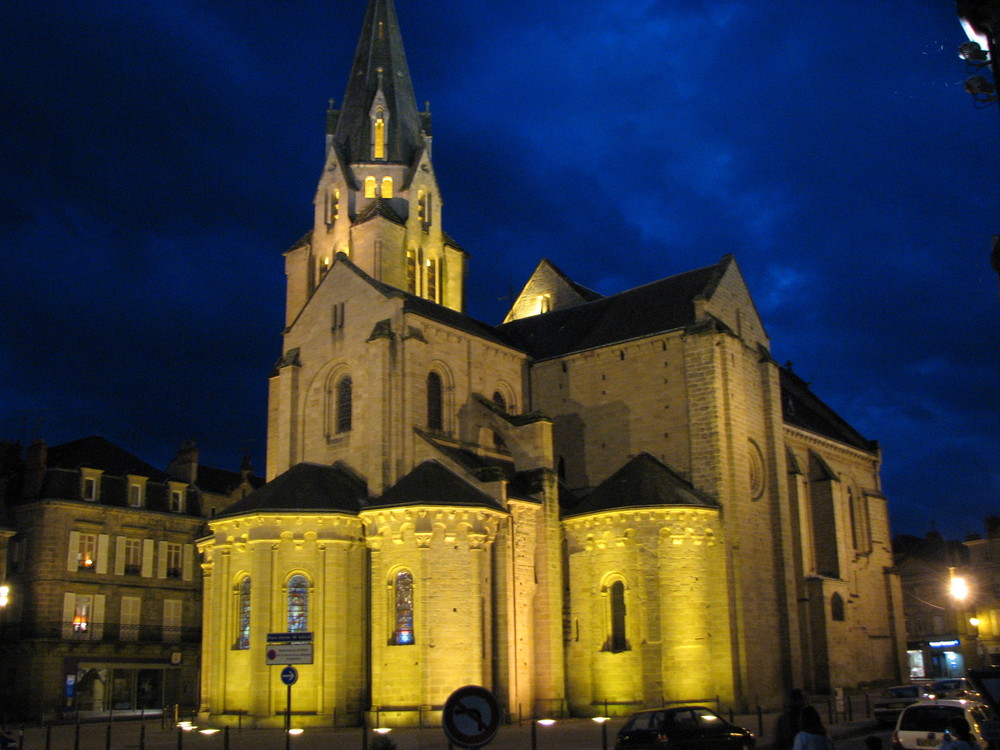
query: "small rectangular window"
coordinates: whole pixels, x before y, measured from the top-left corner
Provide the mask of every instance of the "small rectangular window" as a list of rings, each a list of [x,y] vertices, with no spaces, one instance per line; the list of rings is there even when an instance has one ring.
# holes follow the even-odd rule
[[[97,499],[98,490],[97,479],[90,477],[85,477],[83,481],[83,500],[93,501]]]
[[[129,487],[129,505],[132,507],[142,507],[143,503],[143,497],[142,486],[138,484],[131,484]]]
[[[94,534],[81,533],[79,536],[79,542],[77,552],[77,569],[90,571],[95,570],[97,551],[97,536]]]
[[[184,511],[184,495],[182,491],[178,490],[172,490],[170,493],[170,512],[183,513]]]
[[[125,544],[125,553],[124,573],[127,575],[140,575],[142,568],[142,544],[140,540],[136,539],[126,539]]]

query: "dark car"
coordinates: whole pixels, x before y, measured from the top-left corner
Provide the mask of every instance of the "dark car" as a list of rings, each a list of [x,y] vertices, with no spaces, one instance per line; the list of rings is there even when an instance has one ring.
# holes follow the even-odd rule
[[[666,749],[677,750],[753,750],[756,741],[753,733],[746,729],[728,722],[709,709],[699,706],[682,706],[641,711],[633,715],[618,733],[615,748],[621,750]]]
[[[908,706],[924,698],[924,686],[916,684],[889,687],[884,695],[875,701],[873,709],[874,717],[879,724],[885,726],[894,725],[901,711]]]

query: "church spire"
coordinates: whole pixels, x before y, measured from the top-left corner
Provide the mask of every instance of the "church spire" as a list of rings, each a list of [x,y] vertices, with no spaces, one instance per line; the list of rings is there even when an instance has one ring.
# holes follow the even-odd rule
[[[393,0],[369,0],[365,17],[346,91],[333,134],[333,143],[349,164],[383,162],[410,165],[418,149],[423,145],[421,124]]]

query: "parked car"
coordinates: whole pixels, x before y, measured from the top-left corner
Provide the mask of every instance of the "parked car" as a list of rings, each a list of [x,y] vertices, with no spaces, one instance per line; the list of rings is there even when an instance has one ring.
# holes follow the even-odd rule
[[[980,695],[966,678],[943,678],[935,681],[925,688],[925,694],[927,698],[972,698],[978,700],[980,699]]]
[[[882,696],[875,701],[873,708],[874,717],[881,726],[889,726],[895,724],[901,711],[906,707],[920,700],[925,697],[924,692],[925,686],[916,684],[909,684],[889,687]]]
[[[924,699],[903,709],[899,716],[892,738],[893,750],[923,750],[939,748],[943,741],[945,733],[952,718],[962,716],[968,723],[973,737],[982,749],[990,746],[983,736],[982,728],[983,722],[995,720],[994,712],[985,704],[978,701],[963,699]]]
[[[634,713],[618,733],[615,746],[616,750],[643,750],[656,748],[658,750],[753,750],[756,739],[752,731],[728,722],[709,709],[699,706],[680,706],[668,708],[646,710]]]

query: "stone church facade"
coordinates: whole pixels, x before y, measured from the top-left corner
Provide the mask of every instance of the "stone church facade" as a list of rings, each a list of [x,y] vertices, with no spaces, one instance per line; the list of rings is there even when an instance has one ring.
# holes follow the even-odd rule
[[[724,706],[778,706],[791,686],[816,692],[899,676],[904,648],[898,577],[893,572],[886,502],[879,485],[880,452],[770,356],[768,338],[734,257],[606,297],[575,283],[549,261],[542,259],[501,325],[487,325],[464,314],[467,254],[442,228],[442,203],[431,160],[431,116],[416,106],[393,0],[370,0],[345,97],[327,116],[327,151],[316,194],[312,230],[286,253],[287,292],[284,349],[270,377],[267,484],[209,521],[210,535],[200,541],[204,576],[201,712],[214,720],[280,724],[287,691],[265,656],[268,633],[311,632],[314,663],[301,665],[293,699],[298,722],[326,725],[419,725],[436,723],[448,694],[467,683],[490,687],[511,716],[621,714],[674,701],[717,701]]]

